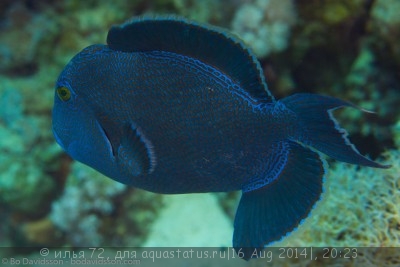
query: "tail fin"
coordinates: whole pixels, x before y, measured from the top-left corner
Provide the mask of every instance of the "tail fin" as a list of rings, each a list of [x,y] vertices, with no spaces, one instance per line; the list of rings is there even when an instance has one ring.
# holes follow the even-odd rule
[[[306,132],[303,138],[306,140],[298,140],[313,147],[327,155],[337,160],[355,164],[378,168],[389,168],[389,165],[383,165],[370,160],[359,153],[353,144],[347,138],[347,132],[339,126],[332,114],[333,110],[343,107],[350,107],[359,108],[348,102],[336,98],[312,94],[296,94],[280,100],[286,107],[295,112],[302,127]]]

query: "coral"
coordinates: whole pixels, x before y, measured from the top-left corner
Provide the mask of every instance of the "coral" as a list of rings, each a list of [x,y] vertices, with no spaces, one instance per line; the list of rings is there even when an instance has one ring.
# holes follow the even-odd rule
[[[280,52],[287,48],[290,35],[290,30],[296,19],[296,15],[293,1],[289,0],[255,0],[244,2],[242,6],[237,10],[233,20],[231,28],[237,34],[251,47],[256,55],[261,58],[275,52]]]
[[[165,205],[158,218],[154,223],[147,240],[143,246],[147,246],[154,247],[158,246],[199,247],[226,247],[231,246],[231,241],[233,230],[231,221],[226,215],[218,204],[217,200],[214,194],[185,194],[183,195],[173,195],[164,197]]]
[[[63,1],[63,8],[69,11],[66,15],[62,16],[58,19],[63,27],[57,34],[58,42],[54,45],[58,55],[55,59],[59,63],[61,68],[79,51],[88,46],[97,43],[105,43],[107,33],[109,28],[114,24],[121,23],[129,17],[134,15],[126,6],[129,1],[102,1],[100,5],[98,1]]]
[[[393,31],[396,26],[400,24],[400,19],[397,12],[400,8],[400,4],[398,1],[394,0],[376,0],[375,2],[374,0],[374,5],[372,11],[372,16],[376,19],[378,19],[381,23],[385,23],[384,24],[380,26],[382,27],[381,31],[388,31],[390,30],[386,27],[393,27]]]
[[[41,245],[57,245],[57,241],[58,241],[61,235],[55,228],[53,224],[49,218],[45,217],[44,218],[34,221],[23,224],[21,230],[25,238],[30,244]]]
[[[400,120],[392,127],[392,131],[394,138],[394,142],[396,146],[396,147],[400,148]]]
[[[113,245],[137,247],[142,245],[150,231],[154,222],[157,220],[159,213],[164,207],[163,202],[164,195],[157,194],[134,188],[129,188],[126,193],[121,197],[119,206],[115,220],[106,223],[113,227],[113,231],[109,233]]]
[[[323,22],[328,26],[332,26],[345,23],[353,19],[358,16],[364,12],[363,7],[366,3],[362,0],[354,0],[350,1],[344,0],[337,0],[335,1],[310,1],[310,9],[308,12],[314,13],[313,15]]]
[[[294,66],[289,66],[294,77],[295,83],[301,90],[321,90],[334,92],[335,87],[341,88],[342,77],[346,75],[357,52],[357,46],[364,30],[364,22],[368,13],[365,1],[358,0],[350,1],[343,0],[333,1],[316,1],[298,0],[296,5],[299,19],[299,22],[292,37],[289,58],[286,59]]]
[[[23,98],[17,89],[6,87],[0,88],[0,105],[2,108],[0,112],[0,202],[11,207],[16,211],[29,214],[36,213],[44,206],[55,185],[53,179],[45,172],[45,168],[38,164],[39,158],[34,156],[38,149],[45,151],[41,147],[33,148],[39,137],[39,133],[36,129],[40,129],[41,119],[23,115]],[[33,154],[29,157],[24,157],[28,152]]]
[[[176,9],[177,13],[191,19],[201,22],[220,21],[223,15],[221,11],[227,8],[227,2],[224,3],[219,0],[210,0],[206,1],[206,0],[201,1],[191,0],[173,0],[174,8]],[[215,12],[208,12],[211,10],[215,10]]]
[[[44,40],[49,37],[49,32],[53,31],[55,26],[54,22],[42,14],[39,15],[34,13],[20,2],[17,2],[9,7],[5,15],[2,30],[2,34],[0,37],[0,71],[2,72],[18,74],[29,74],[35,71],[37,67],[37,62],[36,58],[39,50]]]
[[[361,133],[364,137],[373,136],[377,139],[379,143],[391,143],[392,136],[387,130],[387,122],[392,123],[397,120],[400,115],[396,107],[398,106],[400,97],[397,86],[400,86],[395,80],[393,71],[386,69],[381,65],[380,60],[369,43],[365,43],[361,48],[358,55],[355,59],[344,81],[346,88],[346,99],[353,101],[363,108],[370,111],[376,112],[377,115],[369,116],[360,112],[350,112],[346,114],[351,116],[343,117],[344,126],[352,132],[356,132]],[[385,122],[384,126],[382,122]]]
[[[312,215],[299,231],[284,242],[293,246],[306,246],[361,247],[387,247],[400,246],[400,210],[398,206],[400,202],[400,151],[392,150],[385,154],[385,162],[394,165],[389,169],[378,169],[363,167],[341,163],[334,163],[328,174],[327,191],[319,208],[314,211]]]
[[[235,192],[221,193],[214,193],[220,205],[224,211],[228,216],[230,218],[233,220],[235,216],[237,207],[239,203],[241,196],[241,192],[237,191],[233,191]]]
[[[67,181],[63,195],[57,201],[53,202],[52,209],[49,217],[56,227],[65,232],[70,243],[75,246],[98,246],[103,243],[103,239],[99,230],[101,223],[101,217],[110,215],[114,210],[113,198],[118,195],[123,193],[126,187],[122,184],[116,182],[102,175],[96,171],[80,163],[76,162],[72,165],[72,169]]]
[[[393,55],[399,66],[400,62],[400,49],[398,45],[399,40],[400,36],[400,18],[398,15],[400,8],[400,2],[396,0],[378,0],[373,2],[374,4],[371,13],[371,21],[369,22],[370,30],[375,33],[389,44],[389,49],[384,51]]]
[[[0,204],[0,221],[2,222],[0,225],[0,236],[3,238],[0,238],[0,247],[10,247],[11,245],[11,236],[9,233],[9,225],[8,221],[9,219],[9,215],[7,211],[4,206]],[[0,250],[0,258],[2,255],[2,250]]]
[[[338,115],[341,125],[350,132],[354,142],[363,154],[367,153],[373,158],[377,157],[386,147],[393,148],[392,136],[387,127],[398,120],[400,114],[397,108],[400,99],[399,90],[400,85],[397,72],[398,65],[388,52],[388,41],[384,38],[379,37],[378,30],[380,24],[372,15],[379,1],[362,1],[358,0],[350,1],[343,0],[333,1],[300,1],[295,2],[299,18],[298,23],[294,29],[288,53],[279,58],[273,59],[272,65],[279,70],[277,86],[281,86],[279,82],[282,76],[289,74],[292,79],[294,91],[301,92],[305,91],[330,95],[355,103],[359,107],[376,112],[376,114],[366,114],[352,110],[346,110],[343,116]],[[390,7],[390,0],[384,3]],[[286,92],[282,88],[278,88],[280,92]],[[398,40],[395,34],[392,40]],[[271,88],[275,85],[270,83]]]
[[[21,118],[22,112],[23,112],[22,107],[22,97],[20,93],[16,89],[8,87],[3,87],[0,92],[1,92],[0,103],[1,108],[0,111],[0,123],[6,126],[11,128],[16,121]]]
[[[17,160],[6,155],[6,156],[0,155],[0,201],[17,211],[29,214],[39,213],[54,187],[55,184],[51,178],[40,170],[35,163],[27,159]]]
[[[161,195],[148,192],[141,190],[130,188],[109,178],[104,176],[91,168],[78,162],[74,162],[62,196],[53,203],[51,212],[49,217],[55,226],[65,234],[67,242],[73,246],[97,246],[102,245],[125,246],[139,246],[148,232],[152,222],[158,217],[156,215],[161,206]]]
[[[372,42],[371,46],[375,55],[376,59],[374,63],[377,67],[375,80],[371,80],[376,82],[375,91],[383,98],[385,102],[380,104],[380,106],[384,107],[386,115],[389,117],[392,124],[400,119],[400,112],[398,108],[400,97],[400,84],[397,71],[400,67],[400,49],[399,45],[400,35],[400,19],[397,14],[400,9],[400,2],[395,0],[378,0],[373,3],[371,13],[371,17],[368,23],[368,28]]]
[[[371,76],[376,71],[374,67],[375,56],[374,55],[372,51],[366,47],[363,47],[363,48],[359,53],[357,57],[354,61],[351,67],[351,70],[346,78],[346,82],[351,86],[364,86],[365,84],[365,77]],[[369,107],[364,107],[367,108]]]

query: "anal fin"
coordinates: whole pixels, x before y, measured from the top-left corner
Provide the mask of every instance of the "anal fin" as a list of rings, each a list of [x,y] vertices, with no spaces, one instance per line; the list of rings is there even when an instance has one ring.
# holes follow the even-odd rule
[[[315,204],[320,198],[323,188],[323,183],[325,171],[325,165],[319,154],[306,147],[294,142],[288,141],[289,151],[285,165],[274,181],[261,188],[248,192],[244,192],[240,201],[235,218],[234,228],[233,245],[236,251],[243,255],[246,260],[256,257],[261,250],[267,245],[282,238],[297,227],[309,214]]]

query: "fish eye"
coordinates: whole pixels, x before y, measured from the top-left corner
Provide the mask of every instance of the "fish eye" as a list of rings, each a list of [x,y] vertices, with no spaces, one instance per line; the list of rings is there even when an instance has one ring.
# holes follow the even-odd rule
[[[71,93],[69,89],[65,87],[61,87],[57,88],[57,93],[59,97],[62,101],[68,101],[71,97]]]

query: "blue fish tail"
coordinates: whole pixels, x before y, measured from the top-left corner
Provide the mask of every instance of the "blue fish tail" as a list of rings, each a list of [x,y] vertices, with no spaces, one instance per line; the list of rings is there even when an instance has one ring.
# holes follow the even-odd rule
[[[282,148],[289,153],[282,154],[284,158],[284,165],[269,184],[257,189],[250,191],[244,190],[235,217],[234,228],[233,245],[239,257],[247,260],[251,258],[257,258],[262,249],[268,244],[281,239],[287,234],[295,229],[308,215],[316,203],[320,198],[323,191],[323,184],[326,166],[318,153],[298,143],[287,140]]]
[[[378,168],[387,168],[391,166],[384,165],[374,162],[360,154],[352,143],[348,140],[346,131],[341,128],[333,116],[332,111],[342,107],[348,107],[359,108],[348,102],[332,97],[324,96],[313,94],[296,94],[280,100],[286,107],[295,112],[297,116],[297,120],[300,124],[301,132],[299,139],[302,143],[313,147],[325,154],[337,160],[349,163]]]

